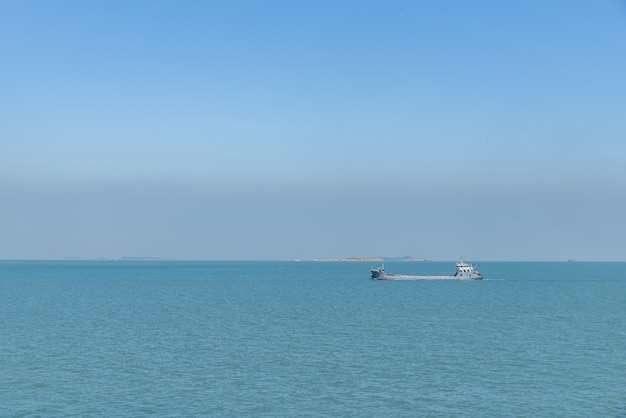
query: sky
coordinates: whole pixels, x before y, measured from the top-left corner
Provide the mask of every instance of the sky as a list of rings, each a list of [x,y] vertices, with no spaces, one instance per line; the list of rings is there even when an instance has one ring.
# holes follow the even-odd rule
[[[553,260],[626,261],[626,2],[603,0],[460,1],[324,1],[67,1],[5,0],[0,5],[0,259],[39,259],[136,256],[210,260],[272,260],[409,255],[440,260]]]

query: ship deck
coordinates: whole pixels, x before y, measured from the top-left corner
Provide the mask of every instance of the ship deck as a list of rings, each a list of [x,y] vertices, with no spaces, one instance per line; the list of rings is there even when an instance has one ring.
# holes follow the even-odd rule
[[[382,277],[373,280],[402,281],[429,280],[463,280],[456,276],[419,276],[405,275],[389,274]]]

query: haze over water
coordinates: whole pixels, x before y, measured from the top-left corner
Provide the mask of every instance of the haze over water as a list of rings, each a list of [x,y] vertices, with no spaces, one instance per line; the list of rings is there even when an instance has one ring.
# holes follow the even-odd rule
[[[626,9],[621,1],[560,0],[543,2],[460,1],[436,2],[378,1],[167,2],[135,1],[130,3],[58,1],[5,1],[0,4],[0,37],[6,40],[0,84],[0,231],[0,259],[139,256],[212,260],[282,260],[406,254],[433,259],[532,260],[625,261],[626,118]]]

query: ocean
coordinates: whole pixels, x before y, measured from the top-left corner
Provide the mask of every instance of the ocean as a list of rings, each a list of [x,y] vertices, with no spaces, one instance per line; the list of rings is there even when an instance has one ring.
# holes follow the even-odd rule
[[[585,263],[485,262],[478,265],[486,280],[469,282],[441,281],[382,282],[369,280],[369,263],[115,261],[1,261],[0,266],[0,417],[106,416],[125,417],[151,416],[300,417],[413,417],[417,416],[626,417],[626,263]],[[453,274],[454,262],[386,263],[387,272],[418,275]]]

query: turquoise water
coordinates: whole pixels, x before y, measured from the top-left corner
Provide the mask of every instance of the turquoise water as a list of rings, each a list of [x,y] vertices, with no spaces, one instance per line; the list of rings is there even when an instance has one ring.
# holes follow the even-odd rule
[[[0,261],[0,416],[375,416],[626,416],[626,263],[480,263],[487,280],[471,282],[380,282],[369,280],[369,263],[222,262],[34,262]],[[454,273],[454,263],[387,263],[387,272],[422,275]]]

